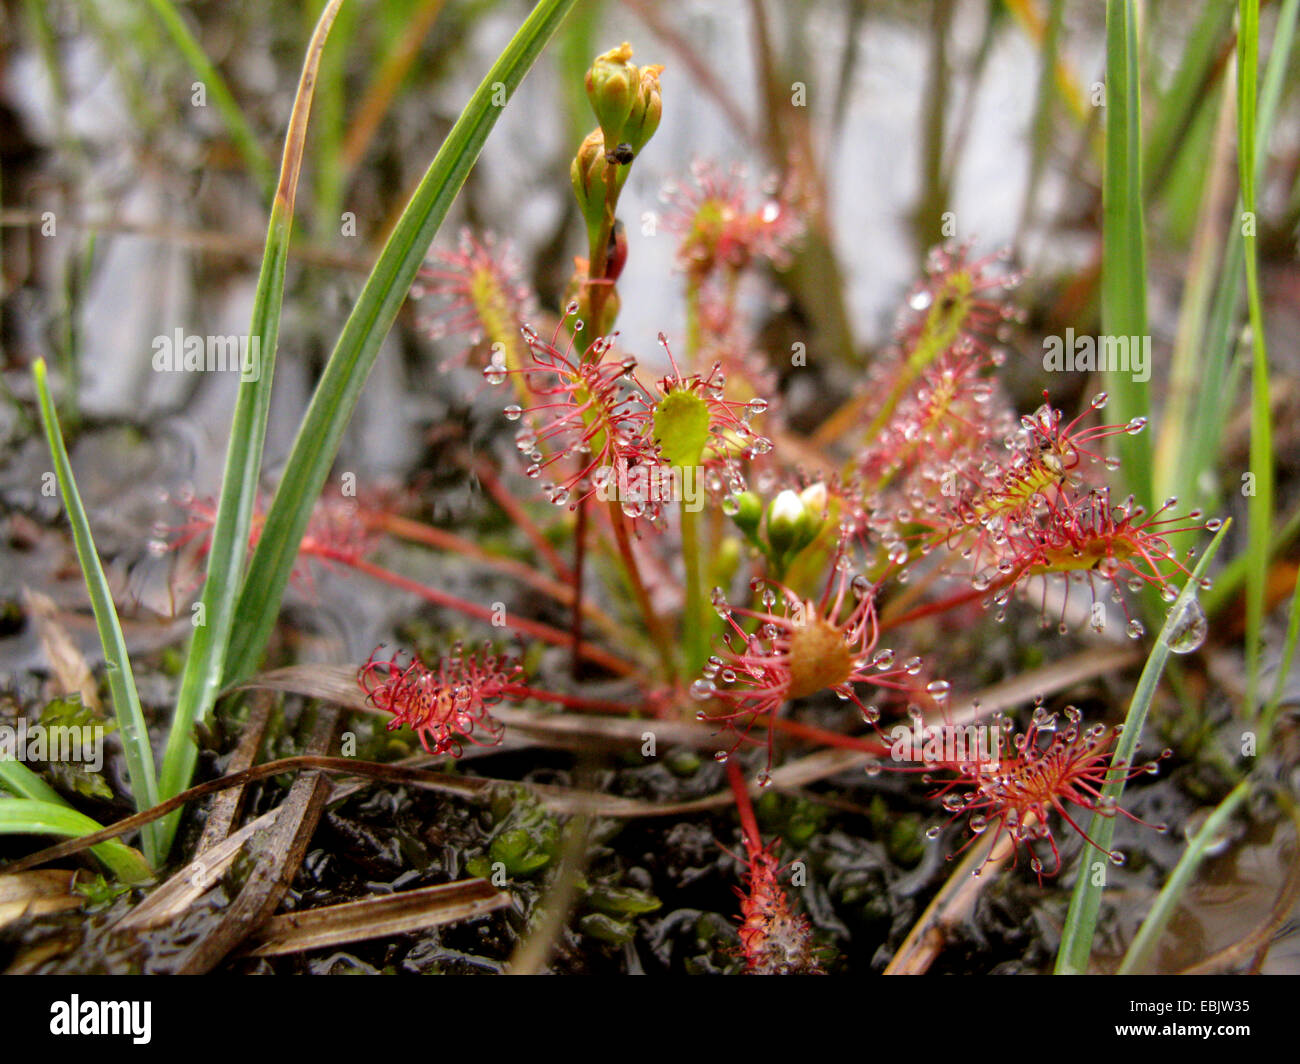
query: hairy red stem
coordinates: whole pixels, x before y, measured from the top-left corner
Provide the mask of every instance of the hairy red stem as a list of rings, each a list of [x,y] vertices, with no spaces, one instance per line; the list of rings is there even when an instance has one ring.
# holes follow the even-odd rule
[[[728,780],[735,798],[739,818],[746,840],[747,849],[752,854],[763,849],[756,818],[743,773],[735,759],[730,757],[727,762],[727,770]]]
[[[581,679],[581,658],[579,650],[582,640],[582,617],[584,570],[584,561],[587,525],[587,500],[584,496],[578,503],[574,549],[574,573],[573,586],[574,596],[572,608],[571,631],[572,654],[571,675],[575,681]]]

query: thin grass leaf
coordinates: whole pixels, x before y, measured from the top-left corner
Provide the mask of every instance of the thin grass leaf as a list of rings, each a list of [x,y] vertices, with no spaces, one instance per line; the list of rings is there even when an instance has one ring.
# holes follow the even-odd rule
[[[263,193],[269,196],[274,189],[274,178],[269,159],[257,140],[223,78],[207,56],[202,46],[190,31],[171,0],[148,0],[176,47],[200,81],[209,92],[230,136]]]
[[[93,610],[136,809],[142,810],[158,803],[158,793],[152,747],[141,709],[127,649],[108,583],[99,560],[88,520],[79,495],[49,390],[44,359],[38,359],[33,366],[41,419],[54,465],[59,488],[72,530],[75,547]],[[146,831],[143,840],[145,853],[150,863],[156,863],[160,855],[158,832]]]
[[[572,11],[565,19],[557,37],[554,52],[556,64],[560,72],[563,97],[565,102],[565,116],[570,142],[580,144],[592,125],[592,109],[586,93],[584,80],[593,56],[600,52],[598,37],[604,5],[603,0],[589,0]]]
[[[1211,89],[1220,75],[1222,54],[1230,47],[1232,8],[1224,3],[1208,3],[1189,35],[1175,73],[1155,109],[1155,117],[1144,149],[1144,181],[1147,195],[1154,198],[1175,167],[1180,146],[1194,122],[1198,110],[1212,99]]]
[[[42,805],[61,806],[71,811],[73,807],[41,777],[20,761],[0,759],[0,801],[25,801]],[[140,866],[144,861],[143,855],[117,840],[113,840],[92,847],[92,851],[111,869],[127,869],[133,883],[141,870]],[[103,826],[87,817],[90,825],[86,831],[101,831]],[[5,792],[15,797],[8,799]]]
[[[1131,765],[1155,691],[1171,651],[1171,638],[1186,609],[1193,608],[1202,577],[1232,523],[1228,519],[1220,529],[1200,559],[1192,575],[1173,604],[1140,676],[1132,697],[1121,737],[1111,761],[1112,769]],[[1055,970],[1057,974],[1079,974],[1087,971],[1105,877],[1095,877],[1087,866],[1080,869],[1064,927]],[[1094,812],[1087,833],[1104,852],[1110,852],[1116,816]],[[1102,788],[1101,797],[1119,802],[1125,786],[1125,773],[1120,771]]]
[[[1046,168],[1048,153],[1053,141],[1053,115],[1058,96],[1056,74],[1059,58],[1063,19],[1063,0],[1051,0],[1038,60],[1040,64],[1032,126],[1029,172],[1018,229],[1022,234],[1033,220],[1040,182]]]
[[[1186,455],[1178,470],[1178,478],[1181,484],[1199,484],[1203,474],[1208,471],[1212,474],[1219,460],[1221,439],[1229,408],[1235,400],[1236,389],[1230,386],[1230,366],[1235,365],[1234,353],[1237,334],[1236,324],[1240,302],[1240,290],[1243,267],[1243,250],[1239,224],[1229,226],[1219,279],[1201,342],[1201,358],[1192,416],[1188,420],[1182,437]],[[1203,496],[1179,492],[1179,497],[1189,505]]]
[[[1203,180],[1171,358],[1166,403],[1154,449],[1153,464],[1156,497],[1177,496],[1186,508],[1217,507],[1218,480],[1201,474],[1217,460],[1221,423],[1193,420],[1192,409],[1212,403],[1215,415],[1228,400],[1225,388],[1208,384],[1225,380],[1228,336],[1217,348],[1206,343],[1207,324],[1212,313],[1222,313],[1214,295],[1220,274],[1219,253],[1227,243],[1227,231],[1236,224],[1223,209],[1232,192],[1235,127],[1234,86],[1230,79],[1223,80],[1207,158],[1198,163],[1206,175]],[[1179,546],[1190,541],[1190,534],[1180,535]]]
[[[315,82],[322,50],[342,0],[330,0],[320,17],[308,48],[286,136],[279,181],[272,205],[264,255],[255,296],[248,345],[254,356],[256,373],[241,374],[218,507],[212,531],[201,612],[185,665],[162,766],[161,789],[164,799],[180,792],[191,780],[198,753],[191,732],[196,721],[204,719],[213,707],[225,667],[258,488],[270,400],[295,200]],[[166,853],[180,818],[177,813],[162,822],[160,836]]]
[[[1271,737],[1273,723],[1278,709],[1283,699],[1297,644],[1300,639],[1300,579],[1298,579],[1293,592],[1287,629],[1281,659],[1279,663],[1272,694],[1261,716],[1262,742],[1267,745]]]
[[[1215,617],[1234,599],[1245,581],[1250,558],[1245,552],[1233,558],[1216,577],[1213,587],[1206,593],[1203,605],[1208,617]],[[1296,508],[1275,534],[1270,545],[1270,558],[1275,558],[1300,535],[1300,507]]]
[[[53,835],[76,838],[104,829],[96,821],[58,802],[22,798],[18,799],[0,798],[0,834],[24,834]],[[153,878],[153,870],[140,852],[115,839],[92,846],[91,851],[117,878],[127,883],[147,882]]]
[[[1243,238],[1248,310],[1252,345],[1251,426],[1249,453],[1250,471],[1254,478],[1254,492],[1248,502],[1248,522],[1245,649],[1247,678],[1246,704],[1249,713],[1256,713],[1264,610],[1273,507],[1273,451],[1270,389],[1266,338],[1259,287],[1256,208],[1256,143],[1258,39],[1258,0],[1241,0],[1239,7],[1238,60],[1238,148],[1243,214]]]
[[[1103,334],[1116,338],[1127,337],[1132,344],[1147,337],[1146,278],[1142,169],[1141,104],[1135,0],[1107,0],[1107,39],[1102,273],[1101,288]],[[1118,435],[1117,448],[1127,489],[1150,511],[1152,491],[1151,444],[1147,433]],[[1149,414],[1149,395],[1146,383],[1134,381],[1128,369],[1117,366],[1106,374],[1107,388],[1120,420],[1127,421]]]
[[[21,762],[16,760],[0,759],[0,787],[16,797],[49,802],[66,804],[58,793],[38,775]]]
[[[1146,967],[1152,952],[1173,914],[1177,905],[1204,857],[1209,844],[1217,838],[1233,813],[1250,792],[1252,782],[1243,779],[1221,802],[1192,839],[1166,883],[1160,892],[1125,954],[1116,974],[1135,974]]]
[[[244,584],[226,674],[227,683],[249,676],[256,667],[272,628],[313,506],[319,497],[364,384],[433,239],[503,108],[575,0],[541,0],[485,77],[447,137],[391,233],[343,329],[315,391],[270,508]]]
[[[1183,422],[1196,430],[1181,432],[1183,460],[1179,465],[1175,493],[1189,506],[1214,502],[1200,488],[1203,476],[1212,475],[1218,461],[1222,431],[1237,395],[1235,372],[1237,364],[1232,357],[1236,341],[1245,254],[1240,220],[1243,208],[1239,199],[1228,233],[1217,287],[1208,320],[1200,339],[1201,365],[1196,375],[1197,387],[1193,414]],[[1273,42],[1259,100],[1254,165],[1254,182],[1260,181],[1267,155],[1267,149],[1286,77],[1300,10],[1300,0],[1284,0],[1278,16]],[[1230,567],[1221,575],[1206,603],[1207,614],[1215,612],[1211,604],[1227,586]]]

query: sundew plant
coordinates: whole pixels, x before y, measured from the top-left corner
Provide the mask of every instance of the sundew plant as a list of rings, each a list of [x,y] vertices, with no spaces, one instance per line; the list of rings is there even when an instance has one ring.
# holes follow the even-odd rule
[[[527,15],[510,3],[315,3],[293,97],[227,81],[209,15],[160,0],[130,18],[93,3],[75,25],[53,8],[27,12],[31,57],[70,115],[61,43],[91,40],[127,86],[146,46],[168,56],[223,179],[266,213],[243,333],[225,336],[167,320],[147,355],[150,375],[211,380],[227,399],[209,480],[142,467],[152,518],[114,520],[81,466],[106,427],[80,408],[82,294],[126,222],[88,220],[93,197],[46,211],[29,181],[5,190],[6,300],[33,281],[8,268],[10,245],[73,228],[61,317],[9,358],[8,551],[36,556],[21,571],[75,570],[85,591],[16,599],[15,615],[37,633],[38,662],[9,669],[0,727],[0,880],[44,903],[0,928],[14,971],[457,971],[783,974],[1265,970],[1298,878],[1258,895],[1257,932],[1190,954],[1171,926],[1208,866],[1251,847],[1280,867],[1294,828],[1290,668],[1299,628],[1287,422],[1295,371],[1268,293],[1294,283],[1300,156],[1281,131],[1298,89],[1291,51],[1300,2],[1214,4],[933,3],[933,14],[811,4],[845,22],[835,64],[793,6],[754,1],[720,17],[747,35],[716,53],[675,5],[539,0]],[[861,47],[895,31],[916,35],[920,190],[907,218],[911,279],[870,295],[896,309],[868,344],[851,269],[891,242],[857,225],[851,200],[875,197],[863,153],[903,153],[853,129]],[[981,233],[961,166],[983,83],[1001,77],[993,52],[1009,41],[1029,57],[1020,218]],[[407,179],[421,62],[449,63],[448,41],[509,25],[513,35],[471,93],[437,81],[436,155]],[[697,108],[721,113],[747,151],[678,153]],[[54,136],[61,159],[93,191],[97,160],[69,122]],[[52,742],[66,731],[109,750],[102,774]],[[505,198],[483,191],[515,162],[529,178]],[[417,422],[404,458],[363,441],[390,439]],[[549,253],[535,235],[541,203],[555,208]],[[550,163],[525,130],[564,143]],[[219,234],[185,234],[203,256]],[[17,427],[44,436],[36,461]]]

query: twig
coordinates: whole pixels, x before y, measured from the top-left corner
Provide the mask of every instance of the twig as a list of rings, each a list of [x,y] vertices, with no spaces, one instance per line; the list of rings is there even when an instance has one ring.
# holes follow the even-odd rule
[[[276,916],[269,920],[250,941],[249,956],[274,956],[406,933],[465,920],[511,905],[511,895],[498,891],[482,878],[461,881]]]

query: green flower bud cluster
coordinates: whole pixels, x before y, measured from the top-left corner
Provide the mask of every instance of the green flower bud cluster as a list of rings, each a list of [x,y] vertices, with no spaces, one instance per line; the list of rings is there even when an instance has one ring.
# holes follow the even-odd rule
[[[597,118],[605,143],[615,150],[624,144],[634,157],[647,143],[657,128],[662,112],[658,78],[664,67],[653,65],[639,68],[631,62],[632,47],[625,42],[618,47],[598,57],[586,75],[585,83],[587,94]]]
[[[663,110],[658,78],[664,67],[656,65],[639,67],[631,62],[632,47],[626,42],[596,58],[585,78],[586,91],[599,126],[585,138],[571,165],[571,182],[587,227],[592,263],[603,262],[618,195],[627,178],[631,164],[657,129]]]
[[[737,499],[737,509],[731,518],[751,544],[763,552],[777,572],[783,572],[799,553],[815,541],[827,521],[828,504],[825,484],[818,482],[799,492],[787,489],[782,491],[764,507],[762,499],[753,492],[743,492]]]

